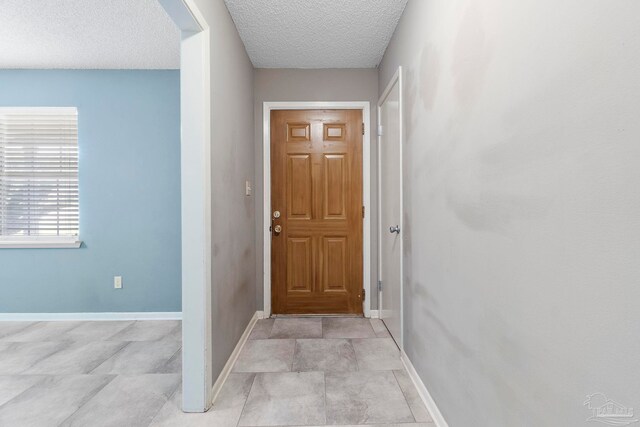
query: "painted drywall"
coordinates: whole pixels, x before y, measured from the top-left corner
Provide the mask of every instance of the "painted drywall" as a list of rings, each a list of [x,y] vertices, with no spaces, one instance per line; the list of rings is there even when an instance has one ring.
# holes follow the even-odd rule
[[[254,181],[253,107],[253,68],[231,18],[222,0],[196,0],[197,5],[209,25],[211,58],[211,170],[212,262],[212,280],[211,287],[212,317],[211,321],[212,349],[211,373],[214,381],[218,376],[256,310],[255,297],[255,234],[254,197],[245,196],[245,180]]]
[[[73,106],[78,107],[79,159],[80,238],[84,243],[80,249],[0,249],[0,312],[40,313],[45,312],[181,312],[180,193],[180,112],[179,71],[31,70],[0,70],[0,106]],[[116,290],[113,286],[114,275],[123,276],[123,289]]]
[[[312,70],[290,69],[256,69],[254,75],[254,91],[255,105],[254,109],[255,127],[255,158],[256,182],[254,188],[255,192],[256,226],[256,285],[256,296],[258,308],[263,309],[263,241],[263,220],[264,216],[263,189],[263,102],[288,101],[370,101],[371,145],[371,207],[377,206],[377,138],[376,134],[377,124],[378,73],[376,69],[332,69]],[[371,282],[371,308],[377,309],[377,263],[376,250],[372,249]],[[371,211],[371,236],[372,248],[377,246],[377,212]]]
[[[634,0],[606,2],[596,0],[538,1],[410,0],[380,67],[380,92],[400,64],[405,68],[405,214],[405,349],[450,426],[582,426],[592,413],[584,404],[587,395],[599,392],[627,407],[640,408],[640,339],[640,286],[640,120],[640,3]]]

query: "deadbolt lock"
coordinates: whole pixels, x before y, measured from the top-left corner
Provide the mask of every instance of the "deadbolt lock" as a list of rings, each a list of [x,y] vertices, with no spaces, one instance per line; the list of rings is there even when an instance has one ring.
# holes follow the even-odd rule
[[[280,211],[277,210],[273,212],[273,218],[278,219],[276,218],[280,218],[281,214]]]
[[[281,233],[282,229],[281,225],[275,225],[273,229],[275,234],[277,235]]]

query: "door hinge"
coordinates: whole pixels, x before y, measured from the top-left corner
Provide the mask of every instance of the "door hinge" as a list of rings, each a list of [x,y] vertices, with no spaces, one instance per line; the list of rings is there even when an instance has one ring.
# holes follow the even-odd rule
[[[365,301],[366,297],[366,291],[363,287],[362,292],[362,300]]]
[[[365,125],[366,124],[362,123],[362,135],[365,135]]]
[[[362,206],[362,218],[365,218],[365,208],[366,207]]]
[[[382,281],[380,280],[378,280],[378,285],[377,283],[378,288],[378,292],[380,292],[382,289]]]

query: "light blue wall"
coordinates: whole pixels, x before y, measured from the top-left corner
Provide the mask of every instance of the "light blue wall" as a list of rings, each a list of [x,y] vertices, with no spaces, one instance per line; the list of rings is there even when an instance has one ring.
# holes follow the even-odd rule
[[[0,70],[0,106],[77,106],[79,129],[80,237],[84,243],[81,249],[0,249],[0,312],[110,312],[133,311],[181,311],[180,172],[180,130],[179,71],[53,70]],[[123,275],[123,289],[113,289],[113,275]]]

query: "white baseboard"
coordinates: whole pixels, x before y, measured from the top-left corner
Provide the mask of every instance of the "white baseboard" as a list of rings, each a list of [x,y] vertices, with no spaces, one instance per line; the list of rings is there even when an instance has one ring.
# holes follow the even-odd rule
[[[381,318],[379,316],[379,311],[377,310],[370,310],[370,318],[375,319]]]
[[[414,367],[404,350],[401,350],[401,359],[408,373],[422,400],[430,414],[436,426],[437,427],[449,427],[445,419],[436,404]]]
[[[182,312],[105,312],[103,313],[0,313],[0,321],[72,321],[76,320],[85,321],[107,321],[130,320],[182,320]]]
[[[218,377],[212,388],[211,394],[211,406],[213,405],[230,373],[238,357],[257,321],[262,318],[264,313],[260,311],[257,311],[249,322],[245,330]]]

